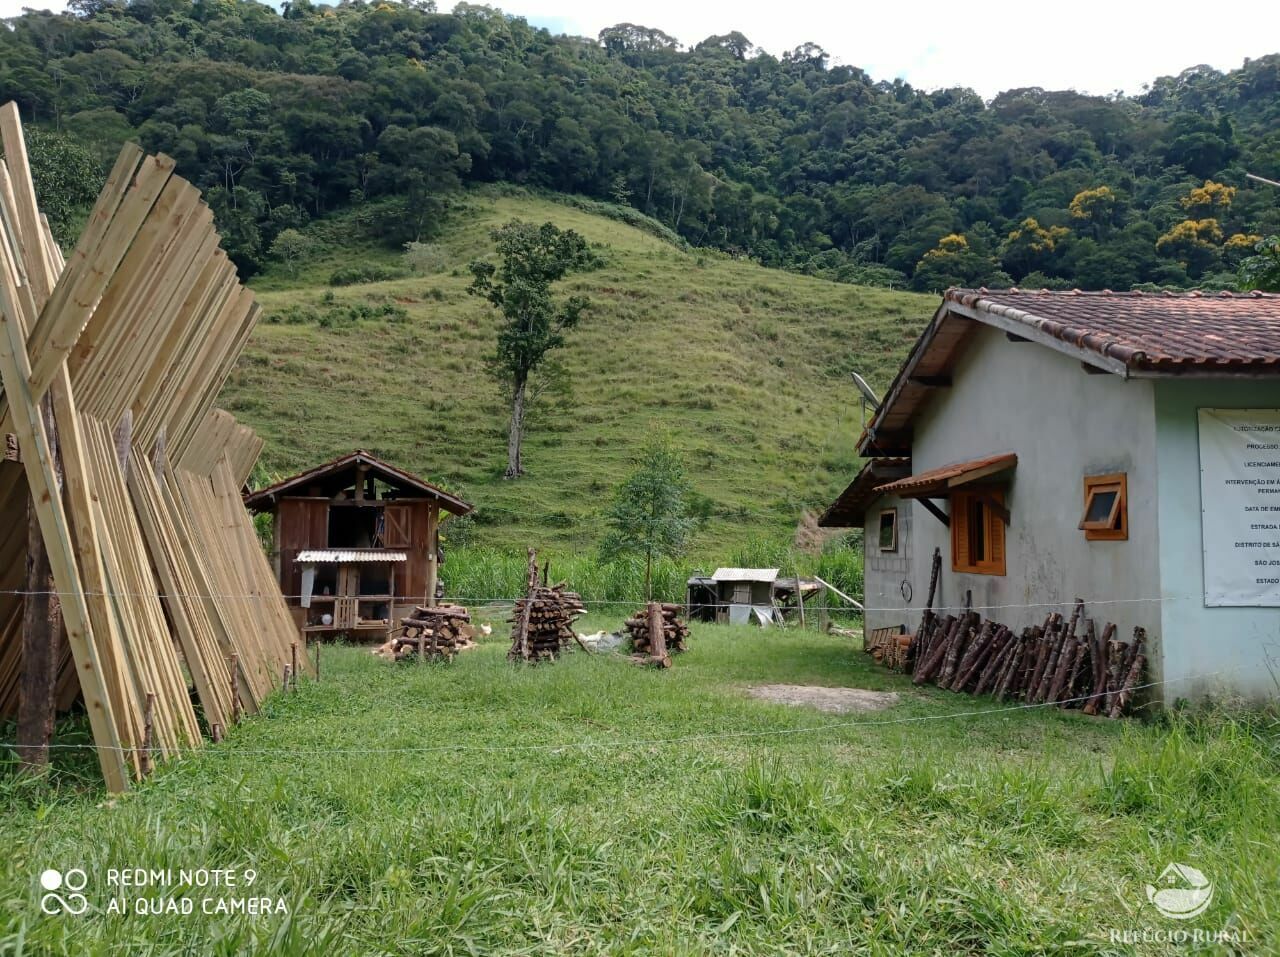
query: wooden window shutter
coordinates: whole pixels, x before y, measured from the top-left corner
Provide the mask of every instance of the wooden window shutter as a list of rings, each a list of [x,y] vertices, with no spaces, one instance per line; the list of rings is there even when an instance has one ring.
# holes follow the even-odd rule
[[[963,493],[956,493],[951,497],[950,508],[950,526],[952,541],[953,571],[969,570],[971,564],[969,552],[969,518],[970,512],[968,496]]]
[[[391,548],[405,548],[411,545],[411,505],[386,505],[384,512],[384,547]]]
[[[987,555],[984,564],[991,574],[1002,576],[1006,575],[1005,546],[1005,526],[1001,516],[993,509],[988,507],[983,509],[986,526]],[[990,497],[1003,504],[1003,494],[997,490],[989,493]]]

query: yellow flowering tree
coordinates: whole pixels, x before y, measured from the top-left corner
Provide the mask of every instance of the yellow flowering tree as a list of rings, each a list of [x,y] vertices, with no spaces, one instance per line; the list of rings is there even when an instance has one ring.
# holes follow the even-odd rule
[[[1231,186],[1205,179],[1203,186],[1192,188],[1186,196],[1181,199],[1181,204],[1191,218],[1220,218],[1229,210],[1237,190]]]
[[[1043,227],[1034,217],[1027,217],[1007,235],[1001,251],[1001,261],[1010,272],[1019,277],[1038,269],[1044,269],[1061,242],[1071,234],[1065,227],[1057,226]]]
[[[1156,240],[1156,248],[1159,253],[1175,258],[1182,262],[1193,277],[1198,277],[1218,259],[1223,238],[1221,226],[1215,218],[1206,218],[1197,220],[1188,219],[1176,224]]]
[[[1072,219],[1082,226],[1089,227],[1095,236],[1100,235],[1114,225],[1115,219],[1119,209],[1118,197],[1110,187],[1103,185],[1095,188],[1079,191],[1069,204],[1069,211]]]

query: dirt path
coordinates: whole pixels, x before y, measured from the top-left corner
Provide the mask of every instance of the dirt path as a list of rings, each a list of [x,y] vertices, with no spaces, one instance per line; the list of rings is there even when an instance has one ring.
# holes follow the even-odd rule
[[[881,710],[896,704],[900,697],[898,693],[877,691],[854,688],[776,684],[752,686],[746,689],[748,695],[755,698],[793,706],[809,706],[825,712],[841,714]]]

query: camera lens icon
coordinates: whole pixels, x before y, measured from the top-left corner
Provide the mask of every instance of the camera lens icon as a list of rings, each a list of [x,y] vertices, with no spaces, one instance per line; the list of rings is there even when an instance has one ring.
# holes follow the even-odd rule
[[[83,869],[73,868],[63,873],[56,869],[51,868],[43,871],[39,878],[41,887],[46,892],[41,899],[41,909],[48,914],[56,914],[65,912],[75,915],[83,914],[88,908],[87,898],[80,893],[87,885],[87,874]],[[65,895],[58,891],[66,891]]]

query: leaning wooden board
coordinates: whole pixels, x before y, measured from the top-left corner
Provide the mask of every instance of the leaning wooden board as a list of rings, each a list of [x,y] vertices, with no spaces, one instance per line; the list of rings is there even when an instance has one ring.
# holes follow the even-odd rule
[[[65,262],[38,208],[16,106],[0,107],[0,354],[0,430],[17,435],[17,462],[0,463],[0,517],[25,528],[27,501],[33,502],[61,601],[69,649],[57,683],[58,705],[83,697],[108,787],[120,791],[153,762],[139,759],[145,743],[159,760],[201,745],[201,726],[187,686],[188,674],[206,725],[225,728],[242,713],[252,713],[279,682],[297,635],[238,493],[263,444],[213,403],[260,314],[252,294],[239,284],[198,190],[173,174],[174,161],[127,146],[121,151],[70,258]],[[22,677],[20,595],[0,595],[0,717],[13,714]],[[0,582],[21,585],[26,542],[0,545]],[[57,443],[41,418],[44,396],[52,405]]]

